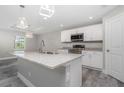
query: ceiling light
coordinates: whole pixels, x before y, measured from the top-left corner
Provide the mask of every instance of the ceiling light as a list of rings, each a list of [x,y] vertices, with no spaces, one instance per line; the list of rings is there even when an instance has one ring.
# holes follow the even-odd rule
[[[54,6],[50,5],[41,5],[40,7],[39,14],[45,18],[45,19],[48,18],[52,17],[54,13],[55,9],[54,11]]]
[[[45,20],[47,20],[47,17],[42,18]]]
[[[60,24],[60,27],[64,27],[64,25],[62,24]]]
[[[16,28],[23,29],[27,29],[29,26],[26,18],[22,16],[24,15],[22,15],[23,13],[21,11],[21,17],[19,17],[16,24]],[[26,7],[24,5],[20,5],[21,9],[24,9]]]
[[[17,21],[16,27],[21,29],[25,29],[29,27],[29,26],[25,17],[19,17]]]
[[[94,19],[92,18],[94,17],[89,17],[90,20]]]
[[[28,38],[33,38],[33,33],[31,32],[26,32],[25,37]]]

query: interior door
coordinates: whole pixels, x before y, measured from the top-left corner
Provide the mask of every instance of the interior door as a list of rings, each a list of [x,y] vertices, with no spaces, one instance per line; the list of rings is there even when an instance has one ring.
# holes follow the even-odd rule
[[[123,39],[124,35],[124,15],[120,15],[116,16],[106,21],[105,26],[106,27],[105,32],[105,45],[106,43],[105,49],[106,53],[105,51],[106,64],[106,68],[108,73],[109,74],[114,77],[118,79],[123,82],[124,82],[124,59],[123,61],[124,57],[123,53],[124,51],[124,45],[123,47],[124,40],[123,42],[124,38]]]

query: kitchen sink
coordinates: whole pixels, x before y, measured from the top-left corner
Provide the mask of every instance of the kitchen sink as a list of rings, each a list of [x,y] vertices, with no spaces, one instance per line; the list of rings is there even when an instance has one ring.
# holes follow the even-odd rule
[[[47,51],[45,52],[41,52],[44,54],[60,54],[56,52]]]

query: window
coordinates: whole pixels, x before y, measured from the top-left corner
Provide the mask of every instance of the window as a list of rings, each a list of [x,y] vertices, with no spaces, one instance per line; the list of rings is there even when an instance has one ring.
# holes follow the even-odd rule
[[[25,37],[23,36],[16,36],[15,43],[15,50],[24,50],[25,48]]]

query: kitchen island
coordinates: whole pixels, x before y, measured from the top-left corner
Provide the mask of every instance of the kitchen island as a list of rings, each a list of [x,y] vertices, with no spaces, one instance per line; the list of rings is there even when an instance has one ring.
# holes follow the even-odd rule
[[[36,52],[14,52],[14,56],[15,54],[18,58],[18,65],[17,67],[20,74],[21,74],[35,86],[40,87],[74,87],[80,87],[82,84],[82,72],[81,59],[82,55],[78,54],[44,54]]]

